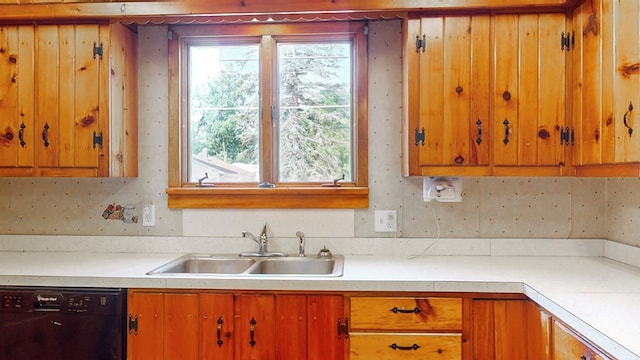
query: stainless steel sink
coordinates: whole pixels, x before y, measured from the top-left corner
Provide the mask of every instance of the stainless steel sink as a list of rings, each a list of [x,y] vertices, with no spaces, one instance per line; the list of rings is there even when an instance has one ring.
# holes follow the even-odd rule
[[[209,257],[198,255],[183,256],[147,273],[149,275],[165,273],[163,274],[204,273],[238,274],[243,272],[256,262],[253,258],[239,258],[217,257]]]
[[[344,256],[336,255],[331,258],[301,257],[240,257],[236,255],[219,255],[187,254],[171,261],[146,273],[149,275],[196,276],[233,276],[254,277],[277,276],[312,276],[335,277],[343,276]]]
[[[331,275],[336,267],[336,259],[313,258],[299,257],[292,257],[290,258],[264,259],[257,263],[247,271],[251,274],[264,274],[273,275],[278,274],[315,275]]]

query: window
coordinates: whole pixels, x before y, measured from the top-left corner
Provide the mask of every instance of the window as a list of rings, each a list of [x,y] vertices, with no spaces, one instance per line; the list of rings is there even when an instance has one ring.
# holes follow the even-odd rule
[[[168,195],[170,207],[293,208],[355,208],[368,206],[367,169],[367,77],[365,24],[358,22],[322,23],[180,26],[170,28],[170,167]]]

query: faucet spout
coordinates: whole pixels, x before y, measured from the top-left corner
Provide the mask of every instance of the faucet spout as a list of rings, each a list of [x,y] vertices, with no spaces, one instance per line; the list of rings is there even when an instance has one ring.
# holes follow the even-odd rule
[[[242,231],[242,237],[247,237],[257,243],[255,244],[261,245],[260,241],[250,232],[246,231]]]

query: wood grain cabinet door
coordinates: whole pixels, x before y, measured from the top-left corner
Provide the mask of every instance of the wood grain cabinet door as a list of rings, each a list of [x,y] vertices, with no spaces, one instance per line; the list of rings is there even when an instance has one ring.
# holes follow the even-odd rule
[[[199,355],[198,359],[203,360],[226,359],[234,359],[234,337],[235,333],[233,312],[234,308],[234,298],[233,294],[223,294],[201,293],[199,297]]]
[[[595,360],[605,360],[610,358],[594,349],[593,347],[582,340],[573,332],[562,324],[554,320],[553,325],[553,360],[570,360],[574,359]]]
[[[409,175],[486,175],[489,162],[490,129],[489,108],[489,87],[490,31],[490,17],[486,15],[469,16],[428,16],[417,19],[409,19],[406,25],[407,30],[405,51],[408,90],[407,99],[408,115],[406,149]]]
[[[525,300],[473,300],[473,358],[485,360],[505,360],[516,359],[551,360],[550,347],[550,331],[551,317],[529,301]]]
[[[99,148],[93,145],[94,133],[99,134],[101,130],[99,124],[102,110],[99,105],[100,69],[106,63],[99,54],[94,55],[94,46],[99,47],[102,43],[99,24],[83,24],[81,25],[39,25],[36,29],[36,77],[35,81],[36,105],[36,128],[38,136],[37,163],[44,175],[56,173],[56,168],[98,168]]]
[[[575,30],[575,51],[573,55],[573,121],[575,125],[575,147],[573,160],[577,176],[630,176],[637,177],[640,173],[640,91],[640,72],[637,67],[640,62],[640,4],[636,1],[619,1],[595,0],[583,3],[573,12],[573,23]]]
[[[259,360],[274,360],[276,352],[275,347],[276,330],[275,323],[275,295],[267,294],[242,294],[235,297],[235,348],[236,358],[240,359]]]
[[[495,167],[494,175],[563,175],[570,174],[569,167],[566,163],[566,152],[569,147],[563,135],[568,127],[566,120],[566,67],[570,59],[568,52],[560,48],[561,37],[566,31],[566,15],[562,13],[548,14],[514,14],[496,15],[494,19],[494,35],[495,57],[492,70],[494,87],[493,102],[494,106],[492,126],[492,136]]]
[[[129,326],[127,337],[127,359],[132,360],[158,360],[164,358],[163,350],[164,332],[164,293],[129,292],[127,301],[128,313],[128,321],[136,324],[135,327]]]
[[[341,360],[345,358],[346,345],[348,341],[347,334],[339,332],[339,324],[344,324],[345,320],[344,305],[344,298],[340,295],[307,295],[307,338],[308,345],[307,360],[321,360],[328,359]]]
[[[198,328],[199,323],[198,318],[199,313],[198,308],[199,303],[198,294],[192,293],[168,293],[164,295],[164,358],[165,360],[194,359],[198,358],[199,333]]]
[[[35,138],[34,117],[34,26],[30,25],[10,26],[0,26],[0,46],[3,50],[0,54],[0,110],[0,175],[26,176],[31,173],[34,161],[34,142]]]

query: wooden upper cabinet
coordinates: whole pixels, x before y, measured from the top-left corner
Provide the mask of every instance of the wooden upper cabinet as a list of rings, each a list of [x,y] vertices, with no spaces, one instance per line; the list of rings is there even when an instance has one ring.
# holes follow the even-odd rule
[[[6,27],[0,28],[0,40],[5,50],[0,55],[7,58],[0,67],[0,81],[7,85],[0,87],[5,90],[0,111],[3,115],[0,138],[4,143],[1,150],[0,176],[137,176],[137,170],[137,59],[136,34],[119,23],[111,24],[91,24],[39,25]]]
[[[570,140],[563,135],[569,131],[567,121],[566,93],[567,89],[566,68],[569,57],[560,45],[561,36],[566,30],[566,15],[562,13],[548,14],[513,14],[497,15],[494,20],[494,50],[495,58],[492,71],[494,85],[493,104],[493,133],[494,175],[570,175],[570,168],[566,162],[566,154]]]
[[[574,11],[573,15],[575,32],[575,50],[573,54],[573,118],[576,142],[573,161],[576,176],[640,176],[640,102],[640,72],[637,67],[640,62],[640,4],[636,1],[619,1],[595,0],[585,2]]]
[[[0,168],[32,168],[34,163],[34,142],[35,138],[34,125],[34,73],[33,69],[34,57],[34,28],[31,24],[23,26],[6,26],[0,27],[0,48],[4,50],[0,54],[0,107]]]
[[[404,146],[406,163],[404,170],[405,175],[488,175],[490,122],[489,113],[489,88],[490,49],[488,45],[490,40],[490,17],[486,15],[468,16],[411,17],[405,22],[407,32],[404,51],[407,92],[405,96],[407,114],[405,126],[407,139]]]
[[[97,57],[93,57],[93,45],[101,42],[98,24],[84,25],[42,25],[37,27],[36,59],[35,128],[40,136],[37,140],[37,166],[43,176],[60,168],[98,168],[99,142],[94,148],[93,135],[100,136],[101,130],[100,122],[99,93],[100,68],[107,65]]]
[[[566,16],[563,12],[537,14],[510,14],[432,17],[412,15],[405,21],[404,56],[405,106],[404,175],[451,175],[466,176],[489,175],[545,176],[569,174],[567,161],[569,144],[566,102],[567,87],[566,68],[570,56],[560,46],[561,35],[566,31]]]

